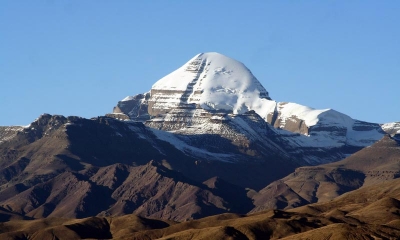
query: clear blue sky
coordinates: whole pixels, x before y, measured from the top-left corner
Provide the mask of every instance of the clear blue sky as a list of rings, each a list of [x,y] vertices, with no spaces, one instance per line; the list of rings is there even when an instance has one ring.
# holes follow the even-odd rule
[[[106,114],[124,97],[148,91],[157,80],[182,65],[197,53],[216,51],[243,62],[261,82],[274,100],[294,102],[316,108],[332,108],[357,119],[374,122],[385,122],[400,121],[400,13],[400,1],[204,1],[25,1],[3,0],[0,5],[0,125],[26,125],[43,113],[84,116],[88,118]]]

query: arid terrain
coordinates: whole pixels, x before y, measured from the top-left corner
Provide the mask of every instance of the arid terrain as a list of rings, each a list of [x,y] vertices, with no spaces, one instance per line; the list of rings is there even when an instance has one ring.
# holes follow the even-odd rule
[[[10,213],[5,210],[1,211],[2,220],[9,219],[11,220],[0,224],[0,239],[81,239],[85,238],[106,239],[254,239],[389,239],[398,239],[400,233],[400,179],[395,179],[349,192],[326,203],[311,204],[288,210],[270,210],[248,215],[243,215],[227,213],[189,221],[179,222],[140,217],[133,214],[116,217],[92,217],[81,219],[51,218],[28,220],[21,216]]]
[[[155,153],[155,160],[139,161],[134,165],[123,162],[123,155],[140,154],[140,151],[127,152],[124,147],[109,152],[120,158],[122,163],[107,165],[107,157],[95,141],[103,139],[113,139],[112,131],[106,136],[97,140],[90,134],[90,129],[97,127],[96,133],[107,134],[109,128],[125,127],[115,120],[106,118],[97,120],[71,119],[56,116],[44,115],[32,126],[36,129],[18,133],[14,140],[2,145],[3,159],[9,159],[8,166],[2,168],[2,180],[0,218],[0,239],[234,239],[397,239],[400,235],[400,179],[398,179],[400,167],[400,145],[397,139],[388,135],[369,147],[362,149],[344,160],[323,165],[299,167],[292,173],[257,191],[232,184],[219,177],[212,177],[202,182],[189,177],[188,171],[178,172],[165,160],[152,149],[164,147],[165,151],[177,152],[175,156],[180,156],[179,152],[157,140],[138,138],[137,134],[145,132],[145,128],[136,128],[128,138],[128,142],[140,145],[140,149]],[[194,161],[183,155],[184,161]],[[73,146],[78,138],[80,145]],[[83,131],[88,131],[86,135],[79,135]],[[78,126],[78,131],[74,131],[74,125]],[[110,145],[107,150],[118,146]],[[90,145],[86,145],[85,141],[90,141]],[[75,132],[79,138],[73,137]]]

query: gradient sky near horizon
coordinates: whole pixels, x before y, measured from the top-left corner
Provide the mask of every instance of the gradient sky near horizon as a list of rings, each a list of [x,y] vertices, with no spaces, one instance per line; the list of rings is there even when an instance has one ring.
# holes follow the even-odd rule
[[[319,109],[331,108],[361,120],[380,123],[400,121],[400,78],[400,1],[226,1],[155,1],[21,1],[5,0],[0,2],[0,126],[11,125],[27,125],[43,113],[81,116],[88,118],[110,113],[118,101],[129,95],[147,92],[156,81],[181,66],[196,54],[203,52],[218,52],[242,62],[248,67],[267,90],[273,100],[294,102]]]

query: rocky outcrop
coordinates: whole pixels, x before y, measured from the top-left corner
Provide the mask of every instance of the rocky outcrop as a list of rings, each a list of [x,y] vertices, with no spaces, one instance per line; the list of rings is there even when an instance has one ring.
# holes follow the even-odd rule
[[[112,117],[118,117],[118,114],[123,114],[130,117],[132,119],[138,120],[139,121],[143,121],[147,120],[151,117],[148,113],[148,101],[150,97],[150,93],[146,93],[142,94],[139,94],[132,97],[128,97],[118,102],[117,106],[113,108],[113,113],[116,115]]]

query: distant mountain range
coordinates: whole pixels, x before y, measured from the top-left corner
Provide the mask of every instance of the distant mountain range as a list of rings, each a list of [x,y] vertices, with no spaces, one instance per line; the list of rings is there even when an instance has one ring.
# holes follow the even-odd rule
[[[10,126],[0,128],[0,220],[48,218],[81,218],[97,216],[94,220],[110,226],[110,219],[129,214],[126,218],[152,222],[146,218],[164,219],[151,223],[147,229],[154,229],[154,224],[173,229],[176,221],[183,221],[227,213],[244,214],[265,211],[271,221],[282,218],[298,221],[299,232],[280,233],[268,229],[270,236],[283,237],[317,228],[337,229],[329,214],[342,220],[344,231],[351,232],[354,225],[345,214],[367,214],[360,210],[365,205],[349,210],[333,210],[345,207],[341,195],[351,191],[386,186],[400,176],[400,122],[382,124],[360,121],[331,109],[317,110],[294,103],[273,101],[268,92],[243,64],[218,53],[203,53],[195,56],[180,68],[156,82],[149,92],[127,97],[118,103],[111,114],[90,119],[44,114],[26,127]],[[240,221],[252,221],[259,216],[219,215],[213,223],[221,229],[214,233],[250,237],[248,230],[243,230]],[[397,208],[398,194],[382,195],[383,205]],[[177,229],[155,234],[157,238],[171,234],[182,236]],[[109,228],[100,238],[116,235]],[[359,233],[369,235],[384,231],[379,229]],[[400,230],[397,226],[388,236],[396,235]],[[231,221],[233,225],[222,223],[224,216]],[[267,212],[272,209],[284,209],[288,211]],[[371,225],[375,221],[359,220]],[[77,235],[81,237],[74,227],[70,227]],[[188,228],[178,224],[182,230]],[[196,230],[193,234],[202,234]]]

